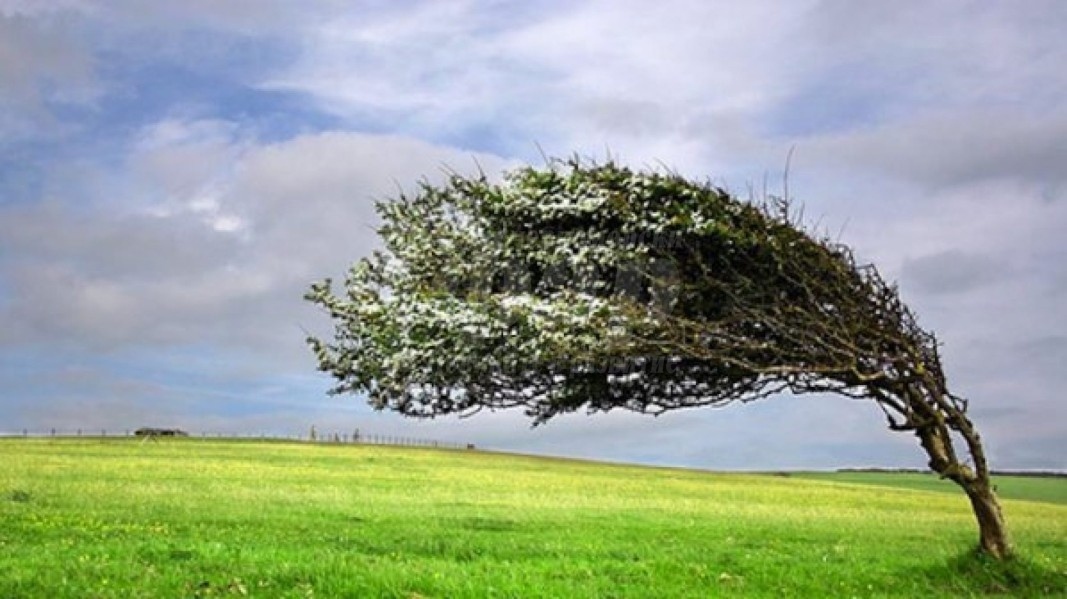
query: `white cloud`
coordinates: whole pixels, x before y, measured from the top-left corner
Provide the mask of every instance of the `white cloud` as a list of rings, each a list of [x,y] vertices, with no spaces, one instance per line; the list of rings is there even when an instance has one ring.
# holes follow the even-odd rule
[[[1040,432],[1043,452],[1062,429],[1048,400],[1063,386],[1055,368],[1024,369],[1066,334],[1067,259],[1061,235],[1067,228],[1064,164],[1067,5],[1061,2],[897,4],[841,1],[780,2],[591,1],[579,3],[424,2],[335,4],[235,2],[8,2],[0,6],[0,194],[19,187],[0,211],[0,349],[59,348],[73,356],[169,356],[174,347],[196,345],[233,364],[242,362],[240,380],[311,370],[299,327],[323,324],[299,297],[310,280],[339,273],[375,245],[373,202],[449,167],[496,172],[507,162],[493,153],[539,161],[537,143],[552,155],[614,153],[634,165],[665,164],[739,189],[781,169],[789,146],[797,145],[790,186],[812,216],[901,281],[906,298],[944,341],[954,386],[970,397],[1004,455],[1031,461],[1039,451],[1025,448],[1027,430]],[[858,448],[882,423],[861,412],[791,402],[765,430],[756,422],[778,408],[749,407],[714,413],[693,412],[653,421],[611,415],[596,423],[579,416],[530,434],[519,414],[438,425],[375,419],[383,427],[414,427],[507,447],[697,464],[765,464],[797,446],[797,464],[833,463],[835,450],[865,456]],[[91,369],[92,376],[66,377],[58,395],[82,383],[131,403],[100,408],[138,411],[153,393],[176,401],[192,396],[147,375],[108,376]],[[727,459],[721,454],[757,433],[780,440],[768,453],[747,450]],[[251,97],[256,90],[295,92],[270,107],[271,125]],[[365,410],[346,411],[324,402],[312,408],[315,418],[367,419]],[[235,88],[185,99],[180,85],[230,81]],[[74,419],[92,409],[88,393],[60,409]],[[292,419],[294,410],[254,416],[257,427]],[[870,454],[898,460],[896,440]],[[190,362],[180,375],[192,379],[208,367]],[[302,133],[270,136],[279,121]],[[228,378],[211,381],[221,402]],[[349,130],[322,131],[328,121]]]
[[[874,174],[925,185],[930,191],[962,184],[973,185],[977,182],[1008,179],[1042,186],[1043,195],[1052,200],[1067,192],[1067,176],[1061,166],[1067,154],[1062,147],[1062,141],[1067,135],[1067,114],[1062,111],[1039,114],[1016,110],[947,111],[933,116],[917,116],[905,122],[814,140],[805,150],[823,163],[863,170]]]
[[[0,138],[6,143],[25,138],[56,134],[64,126],[52,116],[51,105],[90,105],[103,92],[96,77],[96,67],[85,32],[76,17],[62,10],[38,12],[33,5],[15,5],[0,13]]]
[[[6,0],[0,7],[0,16],[8,17],[23,16],[37,16],[70,10],[83,10],[87,8],[88,2],[80,0]]]
[[[797,35],[796,26],[807,5],[670,2],[659,3],[653,11],[642,3],[587,2],[559,10],[514,9],[487,10],[484,2],[422,3],[396,11],[368,14],[357,12],[306,32],[301,59],[261,85],[270,89],[298,90],[318,100],[320,107],[359,123],[371,120],[418,135],[436,137],[462,136],[472,129],[492,127],[514,151],[533,156],[538,142],[554,153],[587,152],[602,154],[606,146],[636,161],[663,160],[686,167],[707,167],[699,162],[719,140],[699,124],[751,117],[775,103],[803,74],[806,66],[798,59],[779,64],[770,59],[785,53],[802,57],[810,43]]]
[[[891,115],[896,119],[906,119],[911,114],[928,110],[941,111],[948,107],[968,109],[996,106],[1018,106],[1021,100],[1042,112],[1060,106],[1067,81],[1055,75],[1067,52],[1058,32],[1067,21],[1067,8],[1056,0],[1021,3],[976,3],[962,0],[925,4],[892,5],[883,3],[834,0],[820,3],[809,13],[808,33],[820,40],[820,62],[828,65],[857,67],[846,73],[865,83],[874,83],[884,91],[884,100],[899,106]],[[851,86],[855,80],[823,81],[825,85]]]
[[[0,227],[7,258],[2,264],[4,278],[13,282],[4,315],[15,324],[4,333],[10,342],[60,343],[77,346],[113,348],[210,340],[214,343],[260,346],[262,340],[293,346],[304,351],[296,325],[308,318],[300,299],[308,284],[324,276],[336,276],[376,244],[373,204],[424,177],[437,178],[446,166],[469,173],[478,163],[495,172],[502,162],[491,156],[478,156],[409,139],[344,133],[310,135],[262,147],[248,140],[169,134],[152,134],[152,144],[136,144],[124,168],[135,182],[127,208],[118,211],[103,189],[97,200],[105,212],[61,202],[6,209]],[[152,130],[199,130],[201,126],[163,123]],[[81,182],[68,180],[67,185],[75,189]],[[148,200],[136,197],[141,189]]]
[[[178,146],[199,146],[209,144],[230,144],[238,132],[236,124],[216,119],[206,119],[190,120],[175,118],[168,118],[143,127],[133,144],[138,152],[158,150]]]

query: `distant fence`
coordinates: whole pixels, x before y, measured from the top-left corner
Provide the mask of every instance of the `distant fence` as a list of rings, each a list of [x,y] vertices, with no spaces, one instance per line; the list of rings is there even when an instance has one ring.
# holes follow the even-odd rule
[[[187,438],[280,441],[326,444],[355,444],[454,449],[475,449],[475,444],[398,435],[365,434],[357,430],[347,433],[328,431],[321,432],[314,429],[307,435],[292,435],[187,431]],[[42,431],[25,429],[19,432],[0,433],[0,437],[15,438],[21,437],[28,438],[140,438],[162,436],[153,434],[138,436],[136,429],[121,430],[95,429],[60,429],[55,428]]]

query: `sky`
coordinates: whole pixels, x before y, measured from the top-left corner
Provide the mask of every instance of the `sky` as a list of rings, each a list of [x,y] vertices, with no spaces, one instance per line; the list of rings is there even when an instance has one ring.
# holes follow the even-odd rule
[[[488,449],[724,470],[924,466],[915,437],[889,431],[875,404],[831,396],[777,397],[746,405],[679,411],[656,418],[623,413],[569,415],[534,430],[520,412],[417,422],[370,410],[362,397],[326,396],[332,381],[318,372],[303,337],[330,329],[328,319],[301,298],[310,283],[343,271],[377,245],[373,204],[454,171],[495,173],[549,156],[613,157],[634,167],[667,168],[745,194],[789,191],[811,227],[840,239],[898,283],[902,296],[940,340],[951,389],[968,399],[995,469],[1067,469],[1067,37],[1067,3],[1059,1],[661,0],[510,1],[506,0],[189,1],[0,0],[0,432],[131,430],[141,426],[172,426],[199,433],[305,435],[311,429],[474,443]]]

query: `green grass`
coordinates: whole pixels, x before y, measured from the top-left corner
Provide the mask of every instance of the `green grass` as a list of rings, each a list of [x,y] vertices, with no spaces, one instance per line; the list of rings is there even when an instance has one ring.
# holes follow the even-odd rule
[[[847,472],[798,472],[790,475],[813,480],[823,480],[836,482],[874,485],[899,488],[952,493],[960,493],[959,488],[950,481],[944,480],[932,473]],[[994,476],[993,481],[997,489],[998,496],[1004,499],[1017,499],[1029,501],[1039,501],[1063,505],[1067,505],[1067,478],[1058,477],[1009,476]]]
[[[1067,506],[1007,500],[1004,506],[1022,557],[1006,564],[992,563],[970,554],[977,533],[963,496],[761,475],[715,474],[470,452],[356,446],[181,440],[30,440],[0,440],[0,597],[527,597],[890,596],[1067,595]]]

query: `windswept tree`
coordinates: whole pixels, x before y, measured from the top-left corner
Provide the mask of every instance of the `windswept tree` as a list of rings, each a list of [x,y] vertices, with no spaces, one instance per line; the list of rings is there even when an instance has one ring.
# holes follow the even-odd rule
[[[892,430],[913,432],[935,472],[959,485],[969,498],[979,526],[981,551],[1000,559],[1010,555],[1011,547],[980,436],[967,415],[967,402],[948,389],[935,336],[919,326],[914,315],[872,265],[858,264],[849,248],[808,232],[791,214],[785,201],[746,202],[713,185],[691,181],[672,173],[636,172],[616,164],[571,160],[508,172],[501,183],[453,175],[442,186],[422,185],[416,194],[378,203],[384,249],[352,266],[342,293],[335,294],[329,280],[313,285],[305,298],[325,309],[336,325],[333,339],[308,339],[321,369],[337,379],[333,393],[365,393],[373,407],[420,418],[521,406],[537,425],[559,414],[585,409],[592,413],[620,408],[653,415],[684,408],[752,401],[778,394],[834,393],[875,403]]]

